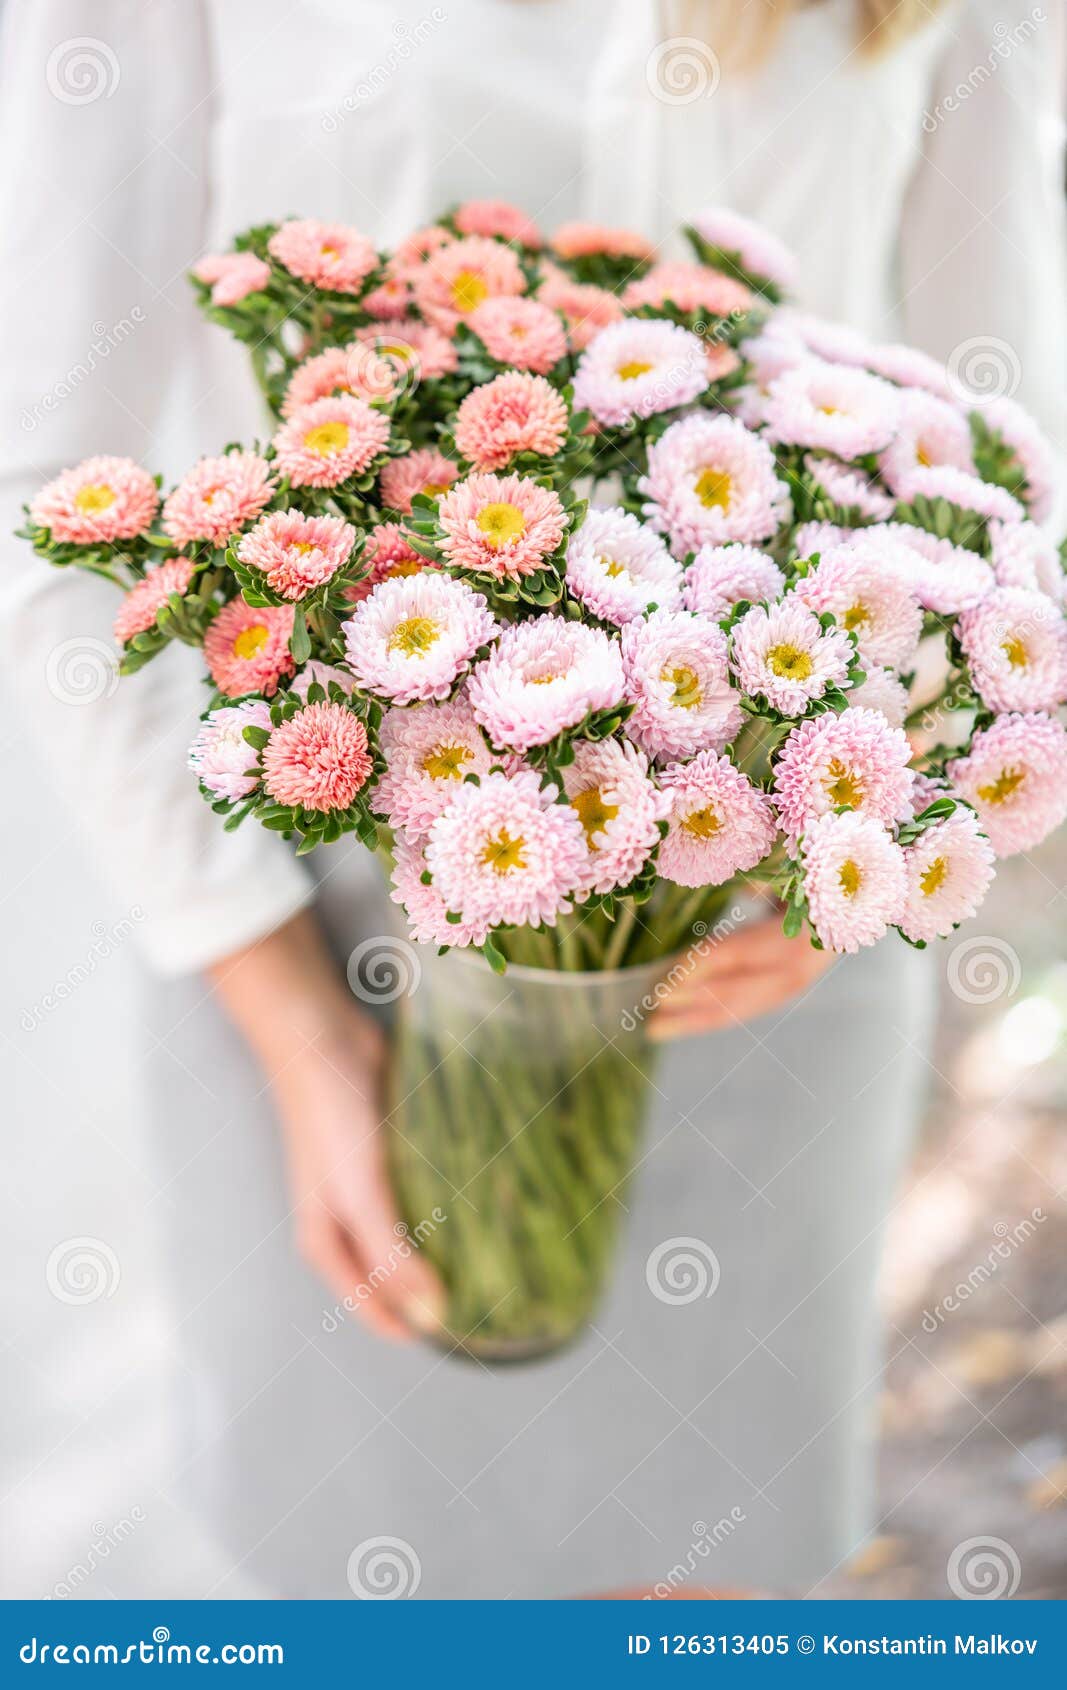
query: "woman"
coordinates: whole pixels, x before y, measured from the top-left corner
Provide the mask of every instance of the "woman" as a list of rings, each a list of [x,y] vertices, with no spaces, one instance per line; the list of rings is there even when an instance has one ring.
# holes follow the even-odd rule
[[[111,602],[88,581],[50,580],[33,564],[7,626],[70,800],[92,815],[108,862],[145,911],[139,934],[153,968],[155,1047],[142,1055],[147,1125],[164,1173],[187,1446],[163,1492],[193,1501],[224,1547],[214,1594],[369,1595],[395,1584],[428,1597],[531,1597],[686,1581],[806,1592],[860,1545],[871,1524],[871,1416],[881,1363],[872,1296],[882,1234],[915,1119],[931,1013],[928,971],[903,945],[833,968],[765,923],[742,928],[711,949],[656,1017],[668,1047],[618,1273],[593,1329],[573,1350],[531,1368],[490,1372],[422,1344],[382,1345],[434,1320],[438,1290],[419,1257],[398,1252],[376,1130],[383,1045],[339,967],[357,940],[390,931],[379,891],[356,851],[329,853],[317,889],[268,835],[223,836],[181,768],[172,726],[195,715],[194,667],[174,660],[79,712],[39,682],[59,641],[102,637]],[[289,212],[351,220],[386,245],[450,201],[485,195],[519,201],[547,228],[576,215],[623,222],[664,237],[702,203],[725,202],[770,225],[799,254],[805,305],[943,356],[977,336],[1019,361],[1025,399],[1058,438],[1063,283],[1054,148],[1036,116],[1055,116],[1053,24],[1042,21],[979,79],[998,27],[991,1],[847,0],[745,7],[755,33],[737,43],[735,5],[654,7],[641,0],[458,0],[449,6],[320,0],[271,18],[244,1],[142,7],[11,2],[3,67],[9,232],[32,200],[37,212],[7,266],[38,307],[14,355],[20,405],[35,423],[6,455],[21,468],[17,496],[100,442],[178,471],[198,453],[263,426],[239,353],[199,327],[175,277],[241,227]],[[142,320],[96,379],[58,408],[41,402],[80,357],[85,318],[111,325],[143,297]],[[656,1294],[646,1264],[659,1246],[698,1242],[712,1294],[684,1301]],[[105,91],[92,101],[65,83],[61,47],[77,37]],[[56,101],[38,116],[43,66]],[[270,1135],[280,1121],[286,1169]]]

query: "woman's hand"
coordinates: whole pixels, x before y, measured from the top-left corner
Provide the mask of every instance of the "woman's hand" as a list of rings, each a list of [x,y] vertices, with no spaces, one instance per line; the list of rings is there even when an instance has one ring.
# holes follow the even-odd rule
[[[349,1313],[357,1314],[382,1335],[400,1339],[438,1326],[443,1301],[440,1283],[402,1227],[393,1199],[384,1156],[380,1099],[387,1049],[378,1024],[355,1004],[336,970],[312,916],[304,912],[261,941],[213,966],[210,976],[227,1009],[245,1035],[264,1069],[284,1134],[293,1214],[300,1251]]]
[[[809,989],[835,959],[832,953],[816,950],[803,937],[786,938],[778,920],[773,918],[748,924],[702,950],[694,945],[691,965],[661,1001],[649,1024],[650,1037],[662,1041],[704,1033],[750,1021]]]

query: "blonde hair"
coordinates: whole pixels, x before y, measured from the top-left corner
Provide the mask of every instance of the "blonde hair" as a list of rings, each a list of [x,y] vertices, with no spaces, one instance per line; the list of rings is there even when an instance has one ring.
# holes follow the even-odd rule
[[[813,0],[663,0],[672,32],[698,37],[707,42],[724,62],[746,69],[759,64],[773,48],[776,37],[790,16],[806,7]],[[938,0],[854,0],[856,49],[867,57],[885,51],[928,20]]]

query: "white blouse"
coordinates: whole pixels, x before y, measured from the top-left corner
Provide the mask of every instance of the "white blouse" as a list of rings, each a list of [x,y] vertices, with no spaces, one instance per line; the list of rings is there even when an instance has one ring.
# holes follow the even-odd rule
[[[265,430],[242,350],[198,319],[184,272],[250,223],[297,213],[352,221],[385,244],[461,197],[516,199],[549,228],[574,215],[629,223],[667,242],[681,221],[705,204],[724,203],[767,223],[799,254],[803,303],[884,337],[906,339],[943,358],[971,339],[1018,376],[1018,395],[1060,442],[1067,373],[1061,111],[1062,3],[1052,0],[1006,27],[998,0],[950,0],[905,44],[875,60],[856,53],[850,0],[826,0],[793,16],[761,70],[747,76],[722,68],[704,43],[671,37],[651,0],[308,0],[271,9],[249,0],[6,0],[0,38],[0,223],[8,346],[0,527],[6,535],[40,482],[94,450],[129,454],[173,478],[200,454]],[[69,811],[127,904],[144,910],[137,933],[153,965],[169,974],[194,969],[271,929],[305,902],[310,882],[282,842],[251,826],[228,835],[201,800],[183,761],[204,696],[196,654],[179,647],[119,685],[108,668],[114,590],[88,577],[51,571],[21,543],[6,539],[2,628],[18,721],[34,734]]]

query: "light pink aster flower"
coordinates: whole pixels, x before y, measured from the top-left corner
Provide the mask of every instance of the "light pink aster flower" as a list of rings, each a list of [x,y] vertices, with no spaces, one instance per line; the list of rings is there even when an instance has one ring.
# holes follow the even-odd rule
[[[566,516],[557,494],[520,475],[475,474],[456,484],[439,500],[438,520],[443,533],[441,548],[451,566],[498,578],[520,578],[537,570],[557,550],[566,531]]]
[[[328,695],[331,685],[336,685],[349,697],[356,689],[355,679],[348,670],[337,665],[327,664],[319,660],[312,659],[305,662],[290,684],[288,691],[306,701],[311,685],[320,685]]]
[[[433,822],[424,854],[435,885],[447,908],[477,926],[555,924],[558,914],[570,907],[571,895],[586,867],[587,848],[583,824],[570,804],[556,802],[556,787],[541,788],[538,774],[521,770],[513,776],[492,772],[478,785],[461,783],[447,809]]]
[[[789,307],[773,313],[768,326],[769,332],[783,337],[787,336],[798,342],[817,360],[858,368],[867,368],[874,348],[866,336],[853,327]]]
[[[588,410],[601,426],[625,427],[640,419],[690,403],[708,388],[709,378],[703,342],[695,335],[671,322],[634,318],[604,328],[581,355],[574,381],[574,409]]]
[[[884,826],[911,817],[913,776],[908,764],[912,752],[905,734],[877,711],[854,707],[839,715],[828,713],[801,722],[786,737],[775,763],[774,796],[784,829],[792,839],[804,833],[813,818],[843,807],[863,813]]]
[[[703,749],[721,751],[739,730],[744,718],[739,698],[729,679],[727,638],[715,624],[684,611],[657,610],[646,619],[629,622],[620,633],[627,697],[636,708],[625,726],[626,733],[651,757],[686,758]]]
[[[763,327],[760,333],[741,342],[740,350],[750,368],[749,379],[735,391],[733,399],[737,414],[747,426],[755,428],[763,423],[768,392],[771,384],[779,375],[808,361],[811,355],[799,339],[776,329],[777,313]]]
[[[704,546],[697,553],[684,575],[683,602],[688,610],[700,613],[713,621],[719,621],[728,616],[734,605],[745,599],[753,603],[778,600],[785,589],[785,578],[781,570],[768,555],[752,546],[731,544],[723,546]]]
[[[139,633],[146,632],[155,625],[157,614],[168,602],[172,594],[184,595],[190,583],[195,566],[191,559],[178,556],[153,568],[125,594],[113,624],[114,637],[119,643],[126,644]]]
[[[752,869],[770,852],[777,835],[777,821],[768,799],[726,757],[704,750],[686,763],[673,763],[662,771],[659,778],[671,801],[669,833],[661,845],[656,864],[662,879],[691,888],[720,885],[738,873]]]
[[[412,936],[416,942],[458,948],[483,945],[490,930],[489,922],[450,922],[446,905],[435,885],[424,877],[429,875],[423,843],[399,836],[396,841],[391,900],[402,907],[407,915]]]
[[[825,522],[813,521],[799,526],[793,535],[792,544],[796,557],[801,560],[806,560],[832,546],[842,544],[851,538],[851,530]]]
[[[416,495],[437,497],[448,489],[457,479],[458,472],[455,463],[433,448],[421,448],[389,460],[382,468],[379,479],[382,504],[386,508],[406,515],[411,513],[413,500]]]
[[[994,588],[994,575],[989,563],[969,549],[939,538],[915,525],[894,522],[870,526],[853,538],[855,544],[878,549],[915,594],[922,606],[938,615],[950,616],[976,603]]]
[[[268,241],[268,249],[273,257],[298,279],[317,287],[344,294],[359,294],[367,278],[377,266],[378,260],[373,243],[353,227],[344,224],[322,222],[312,219],[297,219],[282,223]]]
[[[607,290],[594,285],[576,283],[561,271],[545,266],[538,299],[563,318],[567,333],[568,344],[572,352],[581,352],[604,327],[623,318],[623,308],[618,298]]]
[[[921,391],[911,390],[900,396],[897,434],[878,458],[881,473],[889,487],[897,494],[917,469],[948,467],[970,474],[974,472],[971,432],[967,418],[953,405]]]
[[[862,708],[880,712],[893,727],[902,728],[906,720],[910,702],[908,690],[896,675],[889,669],[873,665],[866,669],[864,683],[849,691],[849,708]]]
[[[382,581],[396,577],[411,576],[434,566],[410,545],[409,538],[400,524],[386,522],[371,530],[365,542],[364,561],[368,569],[367,576],[348,590],[348,594],[354,604],[366,597],[372,588]]]
[[[1033,849],[1067,817],[1067,733],[1061,723],[1045,713],[1003,715],[975,735],[966,755],[947,764],[946,774],[956,791],[976,808],[981,826],[999,858]]]
[[[530,452],[547,459],[556,456],[566,440],[570,416],[565,402],[544,377],[520,371],[507,371],[481,386],[475,387],[460,404],[454,424],[454,435],[458,452],[480,472],[505,469],[519,453]]]
[[[221,456],[202,458],[183,478],[163,505],[162,529],[181,546],[204,539],[218,547],[256,518],[271,499],[274,489],[269,462],[252,452],[236,451]]]
[[[445,247],[455,243],[457,237],[441,224],[430,224],[416,229],[400,241],[393,256],[393,264],[407,273],[418,270],[428,259]]]
[[[421,838],[450,801],[457,784],[469,775],[484,776],[500,760],[492,754],[475,719],[464,691],[454,699],[440,704],[431,703],[386,710],[378,741],[387,766],[376,787],[373,808],[383,814],[391,827]]]
[[[521,208],[503,200],[469,200],[460,205],[452,219],[461,235],[494,238],[535,249],[542,245],[542,237],[536,225]]]
[[[373,341],[357,340],[346,346],[332,347],[302,363],[295,371],[286,390],[281,409],[282,418],[290,419],[318,400],[343,396],[354,397],[369,403],[377,401],[388,402],[410,385],[412,365],[404,356],[405,351],[415,358],[414,350],[400,347],[378,332]],[[398,356],[391,356],[378,349],[379,342],[396,352]]]
[[[672,609],[679,606],[682,570],[659,537],[630,513],[617,508],[590,509],[581,528],[570,539],[567,552],[566,581],[570,592],[596,617],[620,627],[654,607]]]
[[[804,459],[806,468],[828,497],[837,505],[846,510],[856,509],[864,516],[880,521],[892,518],[896,503],[865,474],[832,458],[810,454]]]
[[[521,752],[549,742],[566,729],[577,727],[592,712],[608,709],[623,702],[623,673],[618,643],[599,629],[555,615],[542,615],[504,628],[489,655],[475,666],[467,688],[473,713],[495,746]]]
[[[556,255],[565,260],[573,260],[585,257],[602,256],[613,258],[631,258],[638,262],[652,258],[653,248],[644,237],[628,229],[575,220],[561,224],[549,242]]]
[[[203,643],[204,658],[216,688],[231,698],[255,691],[269,697],[274,693],[280,679],[293,673],[295,667],[289,648],[294,614],[291,607],[253,607],[239,597],[221,608],[207,629]]]
[[[411,391],[414,383],[420,380],[436,380],[458,369],[458,355],[452,341],[433,325],[405,316],[383,328],[376,324],[365,325],[354,330],[354,340],[372,346],[377,356],[404,370],[407,376],[405,391]]]
[[[851,541],[822,550],[818,564],[796,583],[795,593],[816,613],[832,612],[840,626],[855,634],[861,661],[901,671],[913,660],[922,631],[923,617],[918,597],[909,584],[904,566],[894,567],[889,546],[867,543],[861,529]]]
[[[414,303],[414,289],[410,274],[396,264],[395,259],[388,262],[381,279],[361,300],[362,308],[379,323],[395,321],[407,317]]]
[[[486,299],[469,314],[467,321],[492,358],[514,368],[539,374],[548,374],[567,353],[567,337],[559,314],[539,300],[516,296]]]
[[[1031,521],[1007,524],[994,519],[987,524],[991,561],[998,585],[1042,592],[1059,604],[1063,602],[1067,585],[1058,549],[1046,533]]]
[[[1034,420],[1017,402],[1005,395],[981,405],[981,415],[986,424],[999,432],[1004,443],[1010,448],[1027,482],[1022,496],[1034,522],[1043,522],[1049,514],[1058,475],[1056,450]]]
[[[390,426],[389,419],[357,397],[340,396],[320,399],[295,412],[276,434],[273,441],[278,470],[289,479],[292,486],[333,487],[366,470],[383,452],[389,440]]]
[[[757,544],[773,537],[792,512],[788,486],[777,477],[774,458],[766,443],[736,420],[725,416],[695,415],[673,423],[647,452],[647,473],[637,484],[646,501],[642,510],[653,527],[666,534],[673,554],[680,559],[703,545],[737,541]]]
[[[705,342],[705,358],[706,372],[710,382],[721,381],[739,369],[742,361],[740,355],[728,344]]]
[[[687,262],[672,261],[654,265],[644,276],[631,281],[623,291],[622,302],[627,310],[636,311],[643,307],[658,309],[671,305],[683,314],[700,313],[724,317],[749,311],[757,297],[747,285],[708,266]]]
[[[997,588],[958,618],[957,631],[975,690],[992,712],[1050,710],[1067,698],[1067,625],[1059,608],[1044,595],[1015,588]]]
[[[1026,514],[1022,505],[1001,486],[983,481],[976,476],[952,467],[924,467],[920,465],[903,477],[895,490],[902,502],[911,503],[919,497],[933,500],[942,498],[960,509],[986,518],[993,517],[1006,522],[1021,521]]]
[[[221,707],[210,712],[202,722],[189,753],[188,766],[198,777],[201,784],[214,799],[240,800],[255,791],[260,781],[257,752],[243,737],[244,727],[251,727],[269,731],[271,727],[270,707],[261,700],[248,700],[235,705]]]
[[[150,526],[158,508],[159,496],[154,479],[129,458],[96,455],[63,472],[40,490],[29,507],[33,522],[48,529],[56,542],[84,545],[95,545],[136,537]]]
[[[490,297],[523,294],[526,290],[526,280],[517,256],[511,248],[493,239],[470,235],[441,247],[430,255],[412,275],[416,302],[426,317],[444,332],[451,333],[459,321],[466,319],[477,306]]]
[[[947,936],[955,927],[975,914],[994,878],[995,855],[973,812],[962,808],[926,829],[914,844],[904,849],[907,883],[906,905],[900,924],[903,933],[915,943]]]
[[[953,402],[955,397],[944,365],[928,355],[910,347],[893,344],[870,345],[862,361],[868,369],[903,388],[923,390],[942,400]]]
[[[581,900],[593,893],[603,895],[628,886],[644,867],[650,853],[660,840],[659,823],[669,815],[670,798],[652,782],[646,757],[630,742],[611,739],[599,742],[582,741],[575,748],[575,759],[563,772],[565,791],[584,828],[589,856],[576,893]]]
[[[906,871],[903,851],[882,825],[869,816],[854,814],[825,814],[808,826],[802,844],[803,881],[812,926],[824,946],[835,953],[852,953],[879,940],[890,926],[900,921],[906,900]]]
[[[848,633],[837,627],[823,628],[817,615],[794,594],[769,607],[755,605],[742,615],[731,634],[731,665],[743,694],[764,697],[772,709],[788,716],[802,715],[813,700],[822,697],[828,687],[845,683],[855,652]]]
[[[363,689],[399,704],[445,699],[478,650],[494,638],[498,628],[483,596],[442,571],[425,569],[411,576],[396,576],[378,583],[344,626],[348,664]]]
[[[219,255],[206,255],[193,269],[193,275],[201,282],[211,287],[211,302],[218,306],[232,306],[254,293],[263,291],[269,283],[271,274],[270,266],[249,250]]]
[[[709,246],[717,248],[750,274],[764,278],[784,290],[789,291],[796,285],[797,265],[795,257],[782,241],[765,227],[725,207],[710,207],[691,219],[693,228]]]
[[[893,437],[897,426],[900,397],[893,385],[862,370],[812,360],[778,376],[771,382],[763,414],[769,436],[778,443],[820,449],[848,461],[885,448]]]
[[[300,601],[330,579],[348,562],[356,542],[356,531],[342,519],[330,516],[308,516],[296,509],[270,513],[240,539],[236,554],[243,564],[262,573],[272,591],[292,602]]]
[[[364,724],[352,710],[340,703],[322,702],[308,705],[273,729],[262,754],[264,791],[279,803],[323,814],[348,809],[369,778],[373,765]]]

